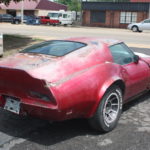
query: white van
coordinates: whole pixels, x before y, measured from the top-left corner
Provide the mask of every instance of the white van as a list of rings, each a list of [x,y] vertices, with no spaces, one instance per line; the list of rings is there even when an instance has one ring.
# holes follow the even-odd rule
[[[60,10],[61,11],[50,11],[48,14],[48,15],[51,19],[58,20],[59,20],[61,25],[66,25],[64,26],[68,25],[72,25],[73,23],[76,18],[76,12]]]

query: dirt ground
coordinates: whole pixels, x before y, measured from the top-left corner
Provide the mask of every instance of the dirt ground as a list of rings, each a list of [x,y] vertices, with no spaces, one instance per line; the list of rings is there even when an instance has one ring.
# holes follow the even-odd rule
[[[3,41],[4,51],[4,57],[5,57],[9,55],[11,55],[18,52],[23,49],[34,44],[44,41],[41,39],[39,39],[25,36],[21,35],[16,35],[4,34],[3,39],[4,43]]]

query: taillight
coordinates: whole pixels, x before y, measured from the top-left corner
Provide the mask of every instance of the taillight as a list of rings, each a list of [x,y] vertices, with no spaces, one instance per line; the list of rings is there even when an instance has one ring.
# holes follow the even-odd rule
[[[48,101],[52,101],[55,100],[51,97],[45,94],[40,93],[35,91],[30,91],[29,93],[31,97],[40,99],[48,102]]]

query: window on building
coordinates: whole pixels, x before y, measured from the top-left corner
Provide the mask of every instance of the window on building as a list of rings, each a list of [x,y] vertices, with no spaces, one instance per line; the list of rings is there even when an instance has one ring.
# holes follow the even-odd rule
[[[106,12],[104,11],[92,11],[91,14],[91,22],[94,23],[105,23],[106,17]]]
[[[137,12],[121,12],[120,17],[120,23],[124,24],[135,23],[137,20]]]

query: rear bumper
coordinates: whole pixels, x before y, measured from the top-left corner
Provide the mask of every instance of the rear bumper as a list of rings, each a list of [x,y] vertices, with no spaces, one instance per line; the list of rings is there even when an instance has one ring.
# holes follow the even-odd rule
[[[31,116],[47,120],[56,121],[66,120],[65,119],[65,112],[59,110],[57,105],[51,103],[34,100],[28,99],[21,99],[20,107],[20,111],[19,115],[27,116]],[[0,107],[4,109],[4,107],[6,103],[6,101],[4,97],[2,96],[0,96]]]

